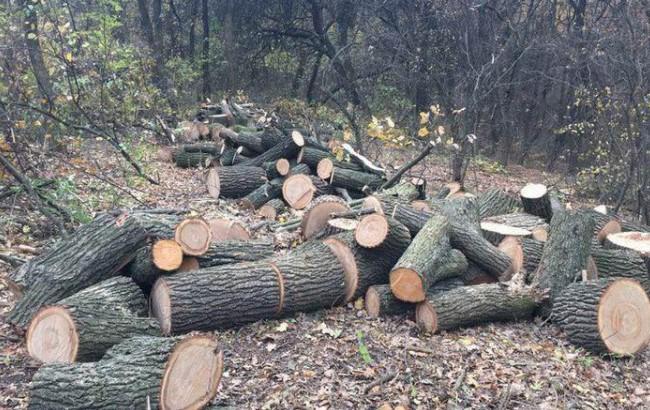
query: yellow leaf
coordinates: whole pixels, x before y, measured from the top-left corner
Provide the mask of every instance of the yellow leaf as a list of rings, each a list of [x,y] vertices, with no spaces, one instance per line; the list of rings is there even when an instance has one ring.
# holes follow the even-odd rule
[[[429,132],[427,128],[425,126],[418,131],[418,136],[422,138],[427,137],[429,134]]]
[[[426,124],[429,120],[429,112],[422,112],[418,115],[420,115],[420,124],[422,125]]]
[[[70,52],[66,52],[64,58],[65,56],[65,60],[69,62],[72,62],[72,53]]]

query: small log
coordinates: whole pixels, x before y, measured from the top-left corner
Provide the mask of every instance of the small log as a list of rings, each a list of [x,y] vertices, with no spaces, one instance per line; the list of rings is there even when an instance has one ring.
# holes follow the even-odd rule
[[[382,316],[400,315],[407,314],[414,316],[415,310],[415,304],[401,301],[395,297],[392,293],[389,285],[374,285],[368,288],[365,297],[365,307],[366,311],[370,317],[375,318]],[[462,280],[458,278],[451,278],[437,283],[427,290],[427,294],[433,295],[463,286],[465,285]]]
[[[250,234],[244,225],[241,222],[220,218],[209,220],[208,224],[210,227],[212,235],[212,241],[216,242],[228,240],[246,240],[250,239]]]
[[[521,207],[521,203],[509,195],[499,188],[492,188],[482,193],[478,197],[478,206],[481,219],[493,216],[512,213]]]
[[[650,233],[644,232],[622,232],[620,233],[614,233],[607,236],[604,245],[609,248],[620,249],[628,249],[639,253],[642,257],[646,258],[650,257]]]
[[[226,147],[224,144],[221,154],[219,158],[219,165],[224,166],[231,166],[240,164],[251,159],[242,154],[243,150],[243,147],[234,148],[230,147]]]
[[[295,209],[304,209],[310,204],[316,191],[316,188],[309,176],[299,174],[297,175],[293,175],[285,179],[282,189],[283,198],[288,205]]]
[[[201,255],[206,252],[212,240],[212,233],[210,225],[202,219],[196,218],[189,218],[181,222],[177,227],[175,231],[175,240],[181,247],[185,255],[196,256]]]
[[[326,225],[313,239],[322,238],[327,238],[327,237],[347,232],[350,232],[355,230],[359,222],[355,219],[341,218],[332,218],[334,219],[329,219]]]
[[[368,197],[363,201],[362,208],[372,208],[377,212],[391,217],[403,224],[408,228],[412,236],[415,236],[426,222],[434,215],[432,212],[418,211],[411,207],[408,202],[401,201],[392,197],[381,195],[374,195]]]
[[[205,253],[196,257],[198,264],[201,268],[238,263],[241,262],[262,260],[273,256],[274,250],[273,241],[266,239],[257,239],[253,240],[228,240],[215,242],[211,243],[209,247]]]
[[[307,146],[302,148],[301,149],[297,157],[297,162],[304,164],[308,166],[313,170],[317,170],[318,164],[321,160],[326,159],[331,159],[335,157],[327,152],[319,149]]]
[[[562,327],[571,342],[594,353],[608,353],[628,355],[637,353],[646,347],[650,338],[650,301],[644,289],[639,282],[631,279],[603,279],[595,281],[574,283],[567,286],[557,297],[553,306],[552,319]]]
[[[326,157],[319,161],[316,167],[316,173],[318,177],[324,180],[328,181],[331,177],[332,173],[335,168],[345,169],[353,171],[363,172],[363,168],[362,168],[356,164],[337,160],[336,158],[332,157]]]
[[[157,278],[167,272],[158,268],[153,262],[152,249],[152,245],[147,245],[137,250],[132,261],[128,264],[124,270],[127,275],[137,284],[143,289],[147,291],[149,290]],[[181,259],[182,257],[182,250],[181,252]]]
[[[497,245],[502,242],[505,237],[532,237],[532,232],[528,230],[503,224],[487,221],[482,221],[480,224],[483,236],[494,245]]]
[[[608,222],[601,227],[596,226],[596,239],[599,244],[603,244],[605,241],[608,235],[622,232],[622,228],[620,222],[613,219]]]
[[[304,138],[301,134],[296,132],[297,133],[292,133],[291,137],[285,139],[256,157],[243,162],[239,165],[245,166],[258,167],[262,166],[266,162],[271,161],[275,161],[282,158],[295,158],[299,151],[305,144]]]
[[[266,172],[262,168],[250,166],[237,165],[232,167],[218,167],[210,170],[207,177],[206,183],[209,194],[215,199],[222,198],[242,198],[266,182]]]
[[[484,284],[454,288],[448,291],[426,296],[426,300],[416,305],[416,322],[421,329],[430,333],[499,321],[526,320],[530,319],[539,304],[537,295],[532,288],[519,288],[511,287],[500,284]]]
[[[543,290],[548,289],[550,298],[543,304],[542,315],[547,316],[550,312],[555,298],[562,292],[564,288],[578,279],[586,268],[591,246],[591,239],[594,229],[594,221],[588,214],[577,211],[568,211],[554,214],[550,226],[550,236],[544,247],[543,253],[533,283]]]
[[[300,174],[309,175],[311,174],[311,170],[307,165],[303,164],[297,164],[291,168],[288,175],[295,175]]]
[[[157,240],[151,248],[151,259],[153,262],[154,266],[162,271],[168,272],[176,270],[181,266],[183,259],[183,249],[175,240]],[[142,271],[142,274],[146,275],[148,274]]]
[[[481,220],[484,222],[488,222],[506,225],[516,228],[524,229],[530,231],[533,238],[539,240],[546,241],[549,227],[545,220],[537,216],[531,214],[520,212],[512,213],[492,216]]]
[[[272,127],[268,127],[263,130],[262,138],[262,142],[265,150],[267,150],[286,140],[287,136],[280,130],[276,128]]]
[[[332,168],[329,183],[333,186],[358,191],[365,192],[369,190],[373,191],[380,187],[384,181],[379,175],[357,171],[335,167]]]
[[[130,278],[119,277],[106,280],[61,300],[55,304],[43,308],[33,317],[27,330],[26,341],[29,354],[36,359],[44,363],[70,363],[80,361],[93,361],[98,359],[112,346],[132,337],[141,335],[160,336],[160,329],[157,320],[135,316],[145,311],[146,303],[142,291]]]
[[[310,239],[317,235],[327,224],[331,213],[348,211],[351,209],[342,198],[331,195],[324,195],[315,199],[308,207],[302,218],[301,227],[302,235],[304,239]]]
[[[182,222],[183,217],[173,214],[164,214],[154,213],[149,210],[144,211],[123,211],[130,216],[129,217],[134,218],[137,222],[146,232],[148,238],[153,240],[160,239],[168,239],[174,236],[176,227]]]
[[[257,214],[267,219],[274,220],[277,218],[278,214],[284,212],[286,207],[283,201],[279,199],[272,199],[264,205],[258,209]]]
[[[181,150],[176,150],[172,155],[175,165],[181,168],[206,168],[210,166],[215,157],[211,154],[203,152],[188,152]]]
[[[392,236],[396,235],[400,238],[408,238],[410,242],[410,234],[408,230],[404,231],[405,226],[391,218],[388,218],[383,215],[375,213],[362,218],[355,230],[355,239],[358,244],[365,248],[375,248],[387,241],[393,241]]]
[[[272,179],[286,176],[290,173],[291,166],[290,162],[286,158],[282,158],[275,161],[271,161],[264,163],[262,167],[266,172],[268,181]]]
[[[132,338],[112,347],[100,361],[94,363],[56,364],[41,367],[36,373],[32,381],[30,397],[30,409],[58,409],[85,410],[90,407],[100,409],[125,409],[129,408],[146,409],[199,409],[207,405],[216,395],[223,369],[223,353],[215,337],[206,335],[193,335],[183,339],[142,336]]]
[[[68,238],[61,241],[49,251],[32,259],[19,268],[21,274],[15,275],[10,279],[18,278],[22,283],[14,286],[24,289],[24,294],[7,317],[10,322],[22,326],[26,325],[33,315],[41,306],[58,301],[98,282],[118,275],[120,270],[132,259],[137,249],[143,246],[146,238],[146,232],[135,219],[125,215],[115,218],[104,213],[90,223],[80,228]]]
[[[222,150],[222,146],[218,144],[212,143],[199,143],[195,144],[189,144],[180,146],[179,149],[185,152],[190,153],[204,153],[212,155],[214,157],[219,157]]]
[[[553,215],[553,211],[549,194],[547,187],[542,184],[528,184],[522,188],[520,192],[520,196],[523,208],[526,212],[543,218],[547,221],[550,221]]]
[[[422,192],[420,189],[420,185],[416,185],[410,181],[403,181],[389,188],[380,192],[384,195],[394,196],[395,197],[402,200],[411,202],[418,199],[424,199],[422,196]]]
[[[257,154],[263,153],[265,149],[262,143],[262,132],[235,132],[234,130],[227,128],[222,128],[219,133],[220,137],[230,145],[234,147],[242,146]]]
[[[282,192],[282,188],[283,180],[279,178],[276,178],[265,183],[247,195],[239,201],[240,206],[249,210],[254,210],[259,208],[272,199],[278,198]]]
[[[544,246],[544,242],[540,241],[530,238],[525,238],[521,240],[524,263],[523,261],[524,270],[527,272],[528,276],[527,282],[531,282],[538,267],[543,253]]]

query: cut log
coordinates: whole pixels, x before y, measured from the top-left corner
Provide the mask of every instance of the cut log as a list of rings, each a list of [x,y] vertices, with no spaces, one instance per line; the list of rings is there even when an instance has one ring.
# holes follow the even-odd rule
[[[524,272],[524,255],[521,243],[522,238],[515,236],[508,236],[498,244],[498,249],[509,257],[512,263],[511,268],[497,279],[502,282],[506,282],[510,280],[515,273]]]
[[[243,208],[250,210],[254,210],[259,208],[272,199],[278,198],[282,192],[282,188],[283,180],[279,178],[276,178],[265,183],[241,199],[239,203]]]
[[[176,227],[184,219],[181,216],[173,214],[158,214],[146,212],[133,211],[129,213],[129,217],[134,218],[141,227],[146,230],[147,237],[154,240],[159,239],[169,239],[174,237]]]
[[[219,157],[221,153],[222,148],[219,144],[213,143],[199,143],[195,144],[189,144],[180,146],[179,149],[185,152],[190,153],[204,153],[209,154],[215,157]]]
[[[385,175],[385,169],[379,167],[372,163],[369,159],[357,152],[349,144],[345,143],[341,145],[344,150],[349,154],[351,161],[361,166],[364,171],[372,173],[379,175]]]
[[[325,158],[319,161],[316,169],[316,173],[318,177],[324,180],[329,181],[332,175],[334,168],[334,160],[330,158]]]
[[[266,182],[266,172],[262,168],[250,166],[237,165],[232,167],[218,167],[210,170],[207,177],[206,183],[209,194],[214,198],[242,198]]]
[[[551,202],[548,190],[546,186],[542,184],[528,184],[522,188],[520,192],[520,196],[524,210],[528,213],[541,217],[548,221],[550,221],[553,214],[553,210],[551,206]]]
[[[20,280],[25,287],[23,295],[9,315],[8,320],[13,323],[24,326],[41,306],[55,302],[103,280],[118,275],[120,270],[132,259],[137,249],[143,246],[146,238],[146,233],[136,220],[125,215],[116,218],[103,214],[87,225],[82,227],[67,239],[61,241],[48,252],[31,260],[19,268],[20,274],[12,277]]]
[[[478,206],[481,219],[493,216],[512,213],[521,207],[521,203],[509,195],[499,188],[492,188],[482,193],[478,197]]]
[[[320,161],[324,159],[331,158],[335,158],[329,153],[319,149],[310,147],[303,147],[300,151],[297,157],[298,163],[302,163],[308,165],[312,170],[316,170]]]
[[[605,241],[605,246],[610,248],[627,249],[640,253],[642,257],[650,257],[650,233],[642,232],[624,232],[620,233],[615,233],[608,235]]]
[[[392,197],[381,195],[374,195],[368,197],[363,201],[362,208],[372,208],[377,212],[391,217],[403,224],[408,228],[412,236],[415,236],[426,222],[434,215],[432,212],[418,211],[411,207],[408,202],[404,202]]]
[[[216,395],[223,369],[223,352],[214,336],[194,335],[183,339],[141,336],[132,338],[111,348],[102,360],[96,363],[58,364],[43,366],[35,375],[32,382],[30,398],[30,409],[68,409],[73,410],[121,408],[156,409],[199,409],[208,404]]]
[[[272,199],[260,208],[257,212],[257,214],[267,219],[275,220],[280,213],[284,212],[285,208],[285,205],[283,201],[279,199]]]
[[[424,300],[428,288],[433,284],[447,278],[440,275],[440,272],[445,271],[444,266],[447,254],[451,251],[448,237],[449,225],[447,219],[441,216],[434,216],[429,220],[415,237],[402,256],[390,272],[390,283],[393,294],[400,300],[408,302],[418,302]]]
[[[163,271],[169,272],[177,269],[181,266],[183,259],[183,249],[175,240],[157,240],[151,248],[151,259],[155,267]],[[145,276],[148,274],[142,272]]]
[[[492,244],[497,245],[502,242],[505,237],[528,237],[532,236],[532,232],[528,230],[494,222],[484,221],[480,225],[483,236]]]
[[[531,282],[538,267],[543,253],[544,246],[544,242],[540,241],[530,238],[523,238],[521,242],[523,254],[523,266],[525,271],[528,275],[527,282]]]
[[[29,354],[36,359],[45,363],[70,363],[78,361],[93,361],[98,359],[112,346],[131,337],[143,335],[160,336],[160,327],[155,319],[137,317],[134,313],[142,313],[146,305],[143,293],[130,278],[120,277],[107,280],[61,300],[57,304],[42,308],[31,321],[27,331],[26,342]]]
[[[195,257],[188,256],[184,256],[183,261],[177,270],[177,272],[186,272],[198,270],[200,266],[198,259]]]
[[[492,275],[488,273],[476,264],[468,260],[468,268],[459,276],[463,281],[465,285],[473,286],[474,285],[482,284],[495,283],[499,280]]]
[[[275,161],[282,158],[295,158],[299,151],[305,144],[303,136],[299,133],[292,133],[291,137],[285,139],[256,157],[243,162],[239,165],[246,166],[259,167],[268,161]]]
[[[349,211],[350,208],[344,200],[338,196],[324,195],[317,198],[311,202],[302,218],[301,227],[303,238],[310,239],[317,235],[320,231],[326,227],[327,223],[330,218],[330,214],[334,212],[342,212]]]
[[[411,206],[416,210],[418,211],[422,211],[431,212],[432,208],[430,202],[426,200],[415,200],[411,202]]]
[[[534,215],[526,213],[512,213],[493,216],[483,219],[482,222],[488,222],[506,225],[516,228],[524,229],[530,231],[533,238],[537,240],[546,241],[547,239],[548,225],[544,219]],[[490,239],[499,239],[497,238],[487,238]]]
[[[215,157],[211,154],[203,152],[188,152],[181,150],[176,150],[172,155],[175,165],[181,168],[206,168],[210,166]]]
[[[273,241],[266,239],[257,239],[253,240],[228,240],[215,242],[211,243],[209,247],[205,253],[196,257],[199,265],[203,268],[249,261],[256,261],[268,258],[272,256],[274,251]]]
[[[234,148],[228,147],[224,145],[219,159],[219,165],[224,166],[231,166],[239,164],[246,161],[251,159],[242,154],[243,147]]]
[[[219,219],[213,219],[208,222],[212,233],[212,241],[216,242],[228,240],[246,240],[250,239],[250,234],[244,225],[239,222],[221,218]]]
[[[314,197],[316,189],[312,181],[308,176],[299,174],[287,177],[283,184],[282,189],[283,198],[288,205],[295,209],[303,209],[307,207]]]
[[[597,270],[599,278],[628,278],[638,280],[642,285],[646,291],[650,292],[650,274],[643,259],[638,253],[631,250],[623,249],[607,249],[600,247],[592,247],[591,254],[594,260]]]
[[[206,252],[212,241],[212,233],[210,225],[202,219],[196,218],[189,218],[181,222],[177,227],[175,231],[175,240],[181,247],[185,255],[196,256],[201,255]]]
[[[550,236],[544,247],[543,253],[533,283],[543,290],[548,289],[550,298],[543,304],[541,314],[545,316],[549,314],[555,299],[566,287],[581,277],[582,271],[586,268],[591,246],[591,239],[594,229],[594,221],[588,214],[578,211],[568,211],[554,214],[550,226]]]
[[[396,236],[400,242],[410,242],[410,234],[404,225],[391,218],[389,218],[381,214],[371,214],[361,219],[355,230],[355,239],[358,244],[365,248],[376,248],[387,242],[391,242],[395,240],[392,236]]]
[[[269,180],[286,176],[289,174],[291,166],[290,162],[286,158],[281,158],[276,161],[272,161],[264,163],[262,167],[266,170],[267,178]]]
[[[220,137],[230,145],[234,147],[242,146],[257,154],[263,153],[265,149],[262,143],[262,132],[240,132],[238,133],[231,129],[223,128],[219,132]]]
[[[617,220],[611,220],[605,224],[601,227],[596,226],[597,231],[596,236],[597,241],[600,245],[604,243],[608,235],[622,232],[622,228],[620,224]]]
[[[157,278],[166,272],[156,267],[153,261],[152,250],[152,245],[146,245],[137,251],[132,261],[128,264],[124,270],[127,275],[137,284],[146,291],[149,290]]]
[[[311,174],[311,170],[307,165],[303,164],[297,164],[291,168],[288,175],[295,175],[300,174],[309,175]]]
[[[375,174],[368,173],[346,169],[335,167],[332,168],[329,183],[333,186],[362,192],[373,191],[379,188],[384,182],[383,178]]]
[[[420,200],[424,199],[422,196],[422,192],[420,188],[423,185],[416,185],[410,181],[403,181],[389,188],[382,191],[382,195],[386,195],[393,196],[397,198],[402,200],[411,202],[420,199]]]
[[[594,353],[634,354],[646,347],[650,339],[650,301],[644,289],[637,281],[630,279],[603,279],[595,281],[574,283],[566,287],[557,297],[553,306],[552,319],[562,327],[571,342]]]
[[[499,321],[526,320],[531,318],[538,305],[538,297],[532,288],[519,288],[511,287],[501,284],[482,284],[473,286],[458,287],[451,290],[433,295],[427,295],[426,301],[419,303],[416,308],[416,322],[421,329],[430,333],[435,333],[445,330],[477,325]]]
[[[354,231],[357,226],[359,221],[355,219],[341,218],[332,218],[334,219],[329,219],[326,225],[314,238],[325,238],[342,233]]]
[[[287,136],[280,130],[274,127],[268,127],[263,130],[262,141],[265,151],[275,146],[283,141],[287,139]]]

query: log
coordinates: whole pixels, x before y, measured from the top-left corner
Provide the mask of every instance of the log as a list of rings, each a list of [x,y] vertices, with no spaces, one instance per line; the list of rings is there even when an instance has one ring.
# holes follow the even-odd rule
[[[609,248],[622,249],[628,249],[639,253],[642,257],[646,258],[650,257],[650,233],[644,232],[636,232],[633,231],[629,232],[614,233],[607,236],[604,245]]]
[[[478,206],[481,219],[493,216],[512,213],[521,207],[521,203],[509,195],[499,188],[492,188],[482,193],[478,197]]]
[[[287,136],[280,130],[276,128],[272,127],[268,127],[263,130],[262,139],[262,143],[265,150],[267,150],[273,147],[287,139]]]
[[[290,169],[289,174],[289,175],[293,175],[302,174],[307,175],[311,174],[311,170],[307,165],[303,164],[297,164]]]
[[[206,182],[207,188],[210,196],[216,199],[221,198],[242,198],[266,182],[266,172],[262,168],[251,166],[238,165],[230,167],[219,167],[211,169],[208,174]]]
[[[390,283],[392,292],[398,299],[408,302],[418,302],[424,300],[428,288],[433,284],[447,278],[440,275],[444,270],[447,254],[451,251],[448,234],[449,226],[447,219],[441,216],[433,216],[413,239],[409,246],[390,272]]]
[[[43,308],[33,317],[27,330],[26,341],[28,352],[34,358],[44,363],[67,363],[98,360],[110,347],[132,337],[143,335],[160,336],[160,327],[155,319],[135,316],[146,312],[146,303],[142,291],[131,279],[124,277],[117,277],[102,282],[61,300],[55,304]]]
[[[301,226],[302,235],[304,239],[310,239],[317,235],[320,231],[326,227],[327,223],[330,218],[330,214],[336,212],[342,212],[349,211],[350,208],[344,200],[338,196],[328,195],[324,195],[313,200],[302,217]]]
[[[48,252],[31,260],[19,268],[20,274],[11,277],[12,281],[18,277],[24,286],[24,294],[7,317],[9,321],[23,327],[41,306],[55,302],[103,280],[118,275],[120,270],[132,259],[137,249],[144,245],[146,233],[136,220],[125,215],[116,218],[103,214],[90,223],[80,228],[67,239],[62,240]]]
[[[212,155],[214,157],[220,157],[222,148],[220,144],[212,143],[197,143],[195,144],[191,144],[181,145],[178,149],[188,153],[204,153]]]
[[[363,201],[362,208],[372,208],[377,212],[391,217],[403,224],[408,228],[412,236],[415,236],[426,222],[434,215],[432,212],[418,211],[411,207],[409,203],[399,200],[395,198],[383,195],[374,195],[368,197]]]
[[[354,231],[358,225],[358,221],[356,219],[340,218],[332,218],[334,219],[329,219],[326,225],[314,238],[315,239],[325,238],[342,233]]]
[[[188,152],[180,150],[176,150],[172,155],[175,165],[181,168],[206,168],[210,166],[215,157],[211,154],[203,152]]]
[[[152,249],[152,245],[147,245],[137,250],[133,259],[126,267],[124,270],[127,275],[139,286],[146,291],[148,291],[158,277],[166,273],[166,272],[158,268],[153,262]],[[182,250],[181,252],[181,259],[182,257]]]
[[[547,239],[548,225],[545,220],[537,216],[531,214],[520,212],[512,213],[493,216],[483,219],[482,222],[489,222],[507,225],[512,227],[524,229],[530,231],[533,238],[537,240],[546,241]]]
[[[273,256],[274,250],[273,240],[265,239],[257,239],[253,240],[228,240],[215,242],[211,243],[209,247],[205,253],[195,258],[201,268],[238,263],[248,261],[256,261],[268,258]]]
[[[330,185],[337,187],[363,192],[376,190],[383,184],[384,180],[379,175],[368,173],[341,168],[333,167],[329,180]]]
[[[304,138],[298,133],[292,133],[291,137],[285,139],[256,157],[243,162],[239,165],[244,166],[259,167],[268,161],[274,161],[283,158],[295,158],[299,151],[305,144]]]
[[[282,189],[283,198],[288,205],[295,209],[303,209],[307,207],[315,196],[316,188],[309,176],[299,174],[297,175],[293,175],[285,179]]]
[[[239,201],[240,206],[249,210],[256,210],[272,199],[278,198],[282,192],[282,188],[283,180],[279,178],[276,178],[265,183],[247,195]]]
[[[411,202],[411,207],[418,211],[432,212],[432,209],[430,201],[424,200],[415,200]]]
[[[386,242],[394,241],[393,235],[401,241],[410,242],[410,233],[406,227],[402,224],[393,219],[376,213],[363,217],[355,229],[355,239],[358,244],[365,248],[376,248],[382,245]]]
[[[263,164],[262,167],[265,171],[267,175],[267,179],[270,180],[277,178],[283,177],[288,175],[291,167],[290,163],[286,158],[282,158],[275,161],[270,161]]]
[[[230,147],[226,147],[225,144],[222,149],[221,154],[219,158],[219,165],[224,166],[231,166],[239,164],[246,161],[251,159],[242,154],[243,147],[234,148]]]
[[[493,283],[497,283],[499,280],[492,275],[488,273],[476,264],[468,260],[468,268],[459,276],[463,281],[465,285],[473,286],[473,285]]]
[[[160,239],[168,239],[174,237],[176,226],[184,219],[181,216],[173,214],[165,214],[153,213],[148,210],[144,211],[126,211],[123,213],[128,213],[130,217],[135,219],[140,226],[145,230],[148,238],[153,240]]]
[[[316,167],[316,175],[320,178],[327,181],[330,179],[334,169],[337,168],[350,170],[354,171],[363,172],[362,168],[356,164],[337,160],[336,158],[332,157],[326,157],[319,161]]]
[[[547,187],[542,184],[528,184],[522,188],[520,192],[520,196],[524,211],[533,215],[539,216],[547,221],[550,221],[553,215],[553,211],[549,194]]]
[[[422,196],[422,191],[418,188],[421,186],[416,186],[413,182],[409,181],[403,181],[389,188],[382,191],[381,192],[382,195],[386,195],[393,196],[401,200],[407,201],[411,202],[418,199],[424,199]]]
[[[352,162],[359,164],[363,169],[365,171],[379,175],[385,175],[385,169],[379,167],[372,163],[369,159],[357,152],[348,144],[344,143],[342,147],[350,156]]]
[[[650,274],[643,259],[638,253],[631,250],[623,249],[607,249],[600,247],[592,247],[591,254],[594,260],[597,270],[599,278],[629,278],[639,281],[646,291],[650,292]]]
[[[550,236],[544,247],[540,263],[534,277],[533,284],[543,290],[549,289],[549,297],[542,306],[541,314],[548,317],[555,299],[567,286],[581,277],[582,272],[587,266],[587,260],[590,253],[591,239],[594,229],[594,221],[588,214],[577,211],[568,211],[554,214],[550,226]]]
[[[246,240],[250,239],[250,234],[244,225],[239,222],[221,218],[217,218],[215,219],[211,219],[208,223],[212,233],[212,241],[216,242],[228,240]]]
[[[482,234],[488,241],[494,245],[497,245],[503,241],[507,237],[517,237],[521,238],[526,237],[532,237],[532,232],[525,229],[503,224],[487,221],[482,221],[480,224]]]
[[[176,270],[181,266],[183,259],[183,249],[175,240],[157,240],[151,248],[151,260],[156,268],[162,271],[168,272]],[[141,274],[147,275],[146,271]]]
[[[650,338],[650,300],[640,283],[631,279],[600,279],[602,280],[569,284],[557,297],[553,306],[552,319],[562,327],[571,342],[596,354],[605,353],[628,355],[637,353],[646,347]]]
[[[318,166],[319,162],[324,159],[331,159],[335,157],[329,153],[319,149],[307,146],[302,148],[301,149],[297,157],[297,162],[309,166],[312,170],[316,171]]]
[[[523,256],[523,266],[526,273],[528,274],[527,281],[529,283],[531,282],[538,267],[543,253],[544,246],[544,242],[529,238],[525,238],[521,240]]]
[[[129,339],[111,348],[101,361],[95,363],[53,364],[41,367],[34,376],[31,387],[29,409],[67,409],[71,410],[132,408],[145,409],[149,408],[172,409],[199,409],[208,404],[216,395],[223,369],[223,353],[215,337],[206,335],[194,335],[183,339],[141,336]]]
[[[598,244],[603,244],[605,241],[608,235],[622,232],[622,228],[620,223],[616,220],[611,220],[606,223],[600,227],[596,224],[596,239]]]
[[[435,333],[446,330],[500,321],[525,320],[530,319],[539,304],[539,297],[532,288],[523,288],[509,287],[500,283],[493,284],[483,284],[472,286],[458,287],[445,292],[427,296],[426,300],[416,305],[416,322],[422,330],[431,333]]]
[[[227,128],[222,128],[219,133],[220,137],[231,146],[236,147],[242,146],[257,154],[263,153],[265,149],[262,142],[262,132],[235,132],[234,130]]]
[[[267,219],[275,220],[280,213],[284,212],[286,207],[283,201],[279,199],[272,199],[260,208],[257,212],[257,214]]]
[[[206,252],[212,241],[212,233],[210,225],[202,219],[198,218],[188,218],[181,222],[177,227],[175,231],[175,240],[181,247],[185,255],[196,256],[201,255]]]

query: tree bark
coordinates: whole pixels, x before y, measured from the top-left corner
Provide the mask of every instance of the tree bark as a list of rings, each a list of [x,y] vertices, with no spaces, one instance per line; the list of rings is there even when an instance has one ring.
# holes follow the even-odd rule
[[[207,251],[202,255],[196,257],[201,268],[232,264],[242,262],[262,260],[273,256],[274,252],[273,241],[266,239],[254,239],[252,240],[230,240],[215,242],[211,243]]]
[[[208,175],[206,183],[210,195],[214,198],[241,198],[247,195],[262,185],[266,182],[266,174],[264,170],[258,167],[238,165],[231,167],[220,167],[211,169]]]
[[[607,249],[600,247],[592,247],[591,253],[598,271],[598,278],[628,278],[638,280],[646,291],[650,293],[650,274],[642,257],[636,252],[630,250],[618,249]]]
[[[496,188],[492,188],[482,193],[478,197],[478,206],[481,219],[493,216],[507,214],[514,212],[521,207],[521,203],[500,189]]]
[[[332,186],[363,192],[376,190],[383,184],[384,179],[374,174],[334,167],[331,173],[329,182]]]
[[[310,239],[317,235],[320,231],[326,227],[331,213],[336,212],[342,212],[349,211],[350,208],[344,200],[338,196],[328,195],[324,195],[317,198],[310,203],[302,217],[301,228],[303,238]]]
[[[295,158],[299,151],[305,144],[303,136],[293,134],[295,135],[285,138],[277,144],[256,157],[243,162],[239,165],[260,167],[266,162],[271,161],[275,161],[282,158],[290,159]]]
[[[282,190],[283,179],[279,178],[275,178],[265,183],[254,190],[240,200],[240,205],[244,208],[252,210],[256,210],[271,200],[280,197]]]

